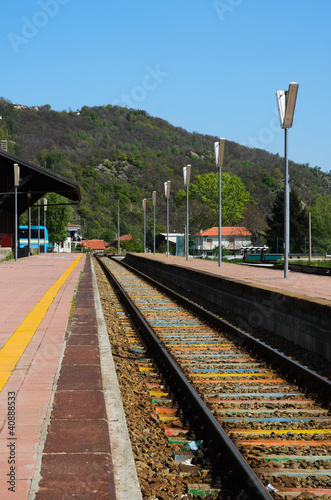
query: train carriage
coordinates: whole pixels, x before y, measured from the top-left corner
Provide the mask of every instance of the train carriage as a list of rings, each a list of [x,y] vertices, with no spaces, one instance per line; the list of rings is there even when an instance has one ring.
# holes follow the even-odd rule
[[[31,231],[31,235],[30,246],[31,249],[38,249],[38,240],[39,242],[40,252],[47,252],[49,244],[48,233],[47,228],[44,226],[31,225],[30,227]],[[19,226],[19,248],[23,248],[28,246],[28,226]],[[37,236],[39,231],[39,237]]]

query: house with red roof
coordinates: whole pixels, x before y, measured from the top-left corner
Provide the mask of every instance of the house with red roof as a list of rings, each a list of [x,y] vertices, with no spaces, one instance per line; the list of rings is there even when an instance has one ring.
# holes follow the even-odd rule
[[[233,255],[240,255],[242,247],[252,246],[252,240],[254,233],[245,227],[232,226],[230,227],[221,227],[222,245],[227,249],[233,251]],[[204,256],[205,257],[212,254],[212,252],[218,245],[219,229],[217,226],[206,230],[200,230],[200,232],[193,235],[194,243],[192,249],[196,255]]]
[[[125,242],[123,241],[131,240],[132,238],[131,234],[127,234],[129,235],[124,235],[120,236],[119,240],[121,241],[119,242]],[[117,238],[113,240],[112,241],[113,244],[117,244],[118,242],[118,238]]]
[[[86,249],[89,249],[95,251],[105,251],[106,247],[104,240],[94,239],[89,240],[87,239],[83,239],[81,242],[82,246]]]

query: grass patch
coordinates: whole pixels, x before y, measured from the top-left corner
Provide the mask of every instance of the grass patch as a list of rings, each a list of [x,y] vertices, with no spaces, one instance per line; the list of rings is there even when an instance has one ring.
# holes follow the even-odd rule
[[[315,267],[331,268],[331,258],[330,260],[312,261],[294,261],[290,260],[289,263],[289,265],[293,265]],[[283,264],[284,262],[282,261],[281,263]]]
[[[9,261],[14,259],[14,255],[13,252],[9,252],[6,256],[5,258],[1,259],[0,258],[0,262],[2,262]]]

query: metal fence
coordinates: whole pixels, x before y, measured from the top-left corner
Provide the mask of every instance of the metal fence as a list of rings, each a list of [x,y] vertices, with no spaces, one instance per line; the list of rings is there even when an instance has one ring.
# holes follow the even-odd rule
[[[320,238],[312,237],[311,242],[311,249],[312,253],[325,254],[331,254],[331,236],[324,238]],[[294,237],[290,238],[290,244],[289,253],[300,253],[309,254],[309,236],[303,236],[301,237]],[[279,253],[283,252],[283,244],[284,240],[283,236],[274,236],[272,237],[260,237],[259,240],[261,245],[268,245],[270,253]]]

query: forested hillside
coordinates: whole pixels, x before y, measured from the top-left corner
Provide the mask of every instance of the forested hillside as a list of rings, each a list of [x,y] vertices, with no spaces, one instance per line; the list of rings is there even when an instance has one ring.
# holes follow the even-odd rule
[[[182,232],[186,217],[185,208],[177,194],[183,187],[183,167],[189,163],[192,167],[192,183],[198,175],[216,172],[213,145],[217,138],[196,133],[190,133],[159,118],[150,117],[144,110],[134,110],[117,106],[93,107],[83,107],[79,112],[55,112],[47,104],[38,109],[17,109],[8,101],[0,99],[0,139],[8,139],[10,152],[79,183],[82,194],[82,203],[74,210],[72,222],[80,222],[88,238],[102,238],[109,241],[117,235],[117,200],[120,199],[121,234],[128,233],[141,237],[143,228],[142,198],[147,198],[147,228],[151,235],[153,212],[151,198],[152,191],[157,190],[157,231],[164,231],[166,224],[164,189],[164,182],[171,179],[170,229]],[[266,218],[270,215],[276,194],[283,186],[284,159],[259,149],[251,149],[227,140],[223,172],[239,177],[251,197],[240,223],[254,230],[266,230]],[[319,169],[290,162],[291,184],[306,205],[311,205],[317,195],[330,194],[331,174],[326,174]],[[192,207],[190,226],[193,232],[199,230],[201,221]],[[213,225],[207,214],[203,222],[207,227]]]

